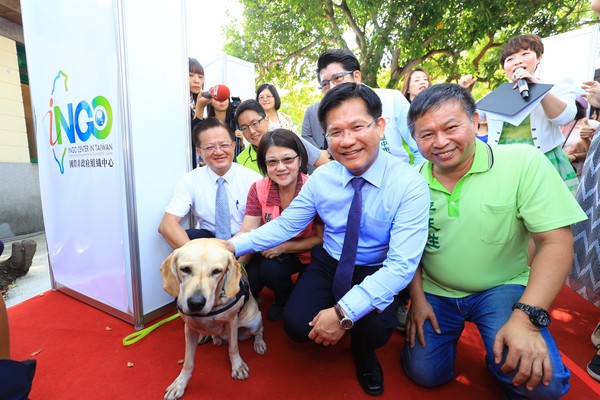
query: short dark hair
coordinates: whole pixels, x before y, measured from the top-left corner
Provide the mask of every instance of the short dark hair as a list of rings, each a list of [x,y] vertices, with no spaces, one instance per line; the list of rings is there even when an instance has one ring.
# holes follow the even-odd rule
[[[203,67],[197,59],[188,57],[189,63],[189,73],[196,73],[200,74],[204,76],[204,71]]]
[[[298,136],[290,130],[280,128],[267,132],[261,139],[257,151],[257,164],[261,172],[265,176],[267,176],[266,154],[269,148],[276,146],[288,148],[296,152],[300,158],[300,172],[306,172],[308,161],[308,156],[304,145]]]
[[[237,124],[239,116],[245,111],[252,110],[258,113],[262,118],[266,117],[266,113],[264,109],[257,100],[249,99],[242,102],[238,107],[235,113],[234,118]]]
[[[365,104],[369,115],[376,119],[382,116],[382,104],[380,98],[371,88],[364,84],[352,82],[346,82],[336,86],[326,94],[321,101],[317,112],[319,121],[323,131],[327,131],[327,125],[326,116],[329,111],[338,107],[343,103],[348,100],[356,98],[361,99]]]
[[[522,50],[531,50],[535,52],[537,57],[543,55],[544,51],[544,45],[542,40],[540,36],[533,34],[527,34],[511,38],[504,46],[500,54],[499,62],[502,67],[505,61],[509,56],[518,52]]]
[[[329,65],[333,63],[341,63],[344,69],[350,71],[360,70],[360,64],[358,60],[354,55],[354,54],[347,49],[333,49],[321,54],[317,62],[317,68],[316,70],[318,82],[321,83],[320,75],[320,71],[325,68]]]
[[[431,110],[440,108],[444,104],[451,102],[458,102],[461,106],[472,122],[476,111],[476,106],[473,98],[470,92],[466,89],[457,84],[447,83],[433,85],[424,90],[414,98],[410,106],[407,119],[410,132],[414,137],[415,121]]]
[[[257,89],[256,94],[256,98],[257,102],[259,100],[259,96],[261,92],[267,89],[270,91],[273,96],[275,100],[275,109],[278,111],[281,105],[281,100],[277,90],[273,85],[268,83],[265,83],[260,85]]]
[[[193,139],[195,147],[201,147],[200,134],[205,131],[212,128],[221,127],[225,129],[228,133],[232,141],[235,141],[235,135],[230,126],[219,120],[213,117],[210,117],[205,119],[201,120],[194,126],[192,134]]]

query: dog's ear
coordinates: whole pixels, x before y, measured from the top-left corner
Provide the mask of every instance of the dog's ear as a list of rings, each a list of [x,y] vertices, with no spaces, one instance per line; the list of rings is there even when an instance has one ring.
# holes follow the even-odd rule
[[[226,281],[225,289],[225,293],[228,298],[231,298],[236,296],[240,289],[241,269],[238,262],[232,252],[228,254],[229,260],[228,264],[229,276],[227,283]]]
[[[179,293],[179,283],[176,275],[175,268],[176,268],[175,261],[176,259],[174,250],[163,262],[160,268],[163,280],[163,289],[169,294],[174,297],[177,297]]]

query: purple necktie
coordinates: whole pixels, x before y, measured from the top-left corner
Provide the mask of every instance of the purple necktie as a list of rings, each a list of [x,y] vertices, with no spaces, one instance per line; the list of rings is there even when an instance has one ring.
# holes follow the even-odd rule
[[[362,195],[361,190],[365,182],[364,178],[354,178],[350,181],[355,191],[348,215],[346,230],[341,254],[335,274],[333,284],[333,294],[337,302],[351,287],[353,272],[355,265],[357,251],[359,232],[362,210]]]

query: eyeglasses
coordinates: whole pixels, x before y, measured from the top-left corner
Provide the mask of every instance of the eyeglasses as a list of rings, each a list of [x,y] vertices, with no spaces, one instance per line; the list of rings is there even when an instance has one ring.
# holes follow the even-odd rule
[[[222,143],[217,145],[211,144],[210,144],[205,147],[201,148],[204,152],[211,153],[219,149],[223,151],[227,151],[228,150],[233,146],[233,142],[229,142],[231,143]]]
[[[246,132],[249,128],[256,130],[257,126],[266,118],[264,117],[259,120],[251,123],[248,125],[239,126],[239,128],[242,132]]]
[[[273,95],[267,94],[265,95],[261,95],[257,98],[260,100],[266,100],[274,97]]]
[[[340,72],[332,75],[330,79],[328,80],[323,80],[318,88],[322,91],[324,92],[328,91],[332,82],[336,85],[340,83],[344,80],[344,76],[347,75],[353,74],[354,71],[343,71],[345,72]]]
[[[353,135],[357,135],[361,134],[377,121],[377,119],[375,119],[369,123],[365,125],[357,124],[350,128],[346,129],[340,129],[325,133],[326,138],[331,142],[341,141],[345,136],[345,132],[349,130],[349,133]]]
[[[281,160],[275,159],[267,160],[266,163],[267,167],[272,167],[270,168],[276,167],[281,163],[284,165],[291,165],[294,161],[295,159],[299,157],[299,155],[296,155],[292,157],[287,157],[280,159]]]

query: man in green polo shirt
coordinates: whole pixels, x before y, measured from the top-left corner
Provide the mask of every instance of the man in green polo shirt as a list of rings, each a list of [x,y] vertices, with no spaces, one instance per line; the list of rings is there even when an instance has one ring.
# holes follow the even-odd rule
[[[409,288],[412,301],[407,329],[407,343],[401,355],[407,375],[421,386],[434,387],[453,379],[457,345],[466,321],[475,323],[484,341],[487,368],[502,385],[505,398],[560,398],[568,391],[570,375],[547,328],[550,320],[547,310],[560,290],[570,269],[573,251],[573,240],[570,225],[587,218],[546,157],[535,148],[527,145],[490,146],[476,139],[478,117],[473,99],[468,91],[453,83],[429,87],[414,99],[408,114],[409,127],[421,153],[427,160],[420,171],[429,183],[431,197],[428,241],[419,268]],[[538,250],[529,268],[527,246],[530,235]]]

